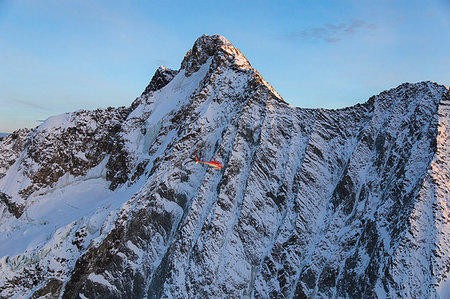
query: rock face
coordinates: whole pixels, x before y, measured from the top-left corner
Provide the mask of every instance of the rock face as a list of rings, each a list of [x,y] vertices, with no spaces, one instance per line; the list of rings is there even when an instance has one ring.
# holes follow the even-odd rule
[[[252,67],[245,57],[222,36],[203,36],[197,40],[177,71],[160,68],[142,95],[128,108],[76,112],[51,118],[36,129],[18,131],[0,140],[0,273],[0,295],[4,297],[121,298],[270,298],[360,298],[389,297],[436,298],[450,271],[450,125],[450,93],[447,87],[430,82],[407,83],[372,97],[366,103],[339,110],[295,108],[286,103]],[[204,160],[217,160],[226,166],[219,171],[192,160],[196,156]]]

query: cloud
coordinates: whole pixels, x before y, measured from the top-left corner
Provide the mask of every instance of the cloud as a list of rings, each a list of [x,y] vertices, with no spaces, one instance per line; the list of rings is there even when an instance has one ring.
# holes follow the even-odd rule
[[[156,59],[155,62],[157,65],[161,66],[165,65],[164,66],[168,64],[168,61],[163,59]]]
[[[30,101],[17,99],[13,99],[8,101],[12,104],[18,104],[29,107],[46,111],[52,111],[53,109],[49,107]]]
[[[324,41],[328,43],[332,43],[339,42],[343,38],[347,36],[353,36],[357,31],[364,30],[374,30],[376,27],[376,25],[362,20],[355,19],[348,23],[330,24],[328,23],[321,27],[315,27],[303,30],[298,32],[285,35],[285,37],[294,40],[310,40],[315,41],[319,40]]]

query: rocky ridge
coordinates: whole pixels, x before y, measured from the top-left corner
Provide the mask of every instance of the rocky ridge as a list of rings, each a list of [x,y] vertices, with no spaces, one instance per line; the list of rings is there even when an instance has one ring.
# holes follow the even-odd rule
[[[51,118],[36,129],[15,132],[0,141],[0,231],[22,247],[2,240],[0,266],[0,296],[81,298],[240,297],[329,297],[333,298],[408,297],[436,298],[438,289],[449,274],[450,215],[449,144],[450,94],[447,87],[430,82],[406,83],[371,98],[366,103],[339,110],[295,108],[286,103],[249,63],[242,53],[223,37],[204,35],[197,40],[177,71],[159,68],[145,91],[127,108],[80,111]],[[192,162],[194,156],[221,162],[225,167],[218,171]],[[65,221],[44,212],[56,207],[66,216]],[[29,233],[42,230],[42,236],[30,239]],[[79,188],[86,189],[87,193],[77,194]],[[80,201],[90,208],[81,208]]]

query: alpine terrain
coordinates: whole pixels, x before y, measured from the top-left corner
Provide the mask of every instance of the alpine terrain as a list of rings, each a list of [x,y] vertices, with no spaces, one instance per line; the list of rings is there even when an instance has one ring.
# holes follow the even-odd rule
[[[49,118],[37,128],[19,130],[0,139],[0,296],[4,298],[350,298],[437,298],[450,290],[450,93],[448,87],[431,82],[406,83],[372,97],[365,103],[338,110],[297,108],[286,103],[249,63],[242,53],[223,37],[202,35],[186,55],[178,71],[160,67],[143,93],[128,107],[78,111]],[[195,157],[203,161],[218,161],[222,168],[196,162]]]

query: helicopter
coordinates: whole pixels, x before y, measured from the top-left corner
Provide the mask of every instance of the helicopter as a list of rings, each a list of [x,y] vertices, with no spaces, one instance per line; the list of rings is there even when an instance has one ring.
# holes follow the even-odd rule
[[[198,160],[197,156],[195,157],[196,163],[196,164],[201,163],[207,164],[208,165],[214,168],[215,169],[219,169],[223,167],[224,166],[219,163],[220,162],[214,161],[202,161]]]

